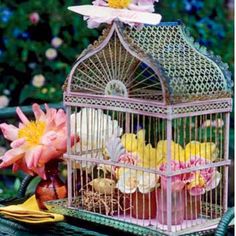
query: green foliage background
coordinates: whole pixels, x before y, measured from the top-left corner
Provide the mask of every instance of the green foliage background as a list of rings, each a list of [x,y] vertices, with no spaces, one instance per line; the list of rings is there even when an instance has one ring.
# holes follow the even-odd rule
[[[1,81],[5,82],[0,84],[0,95],[7,91],[6,95],[10,100],[10,105],[18,105],[29,104],[33,101],[41,102],[59,102],[62,98],[61,86],[70,70],[71,66],[81,51],[99,35],[99,30],[92,30],[88,29],[82,17],[67,10],[67,6],[79,4],[88,4],[92,2],[88,0],[75,1],[71,0],[60,1],[56,0],[41,1],[37,0],[22,1],[2,0],[0,7],[0,32],[3,36],[0,40],[0,69]],[[216,54],[221,56],[224,62],[228,62],[233,73],[233,21],[228,18],[229,13],[223,0],[213,0],[207,1],[197,0],[161,0],[156,6],[156,11],[161,13],[163,17],[163,21],[174,21],[181,19],[190,29],[192,36],[202,45],[206,46]],[[63,40],[63,44],[57,50],[58,56],[53,60],[48,60],[45,54],[47,49],[52,48],[51,41],[53,37],[59,37]],[[32,85],[32,77],[37,74],[41,74],[46,78],[46,82],[43,87],[37,88]],[[34,24],[30,21],[29,17],[32,12],[37,12],[41,18],[38,23]]]

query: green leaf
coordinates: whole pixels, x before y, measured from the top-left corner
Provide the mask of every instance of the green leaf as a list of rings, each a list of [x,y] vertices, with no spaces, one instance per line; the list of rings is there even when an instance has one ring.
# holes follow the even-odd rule
[[[33,86],[29,85],[26,85],[26,87],[25,85],[21,91],[19,101],[21,105],[26,99],[33,97],[36,91],[36,90]]]

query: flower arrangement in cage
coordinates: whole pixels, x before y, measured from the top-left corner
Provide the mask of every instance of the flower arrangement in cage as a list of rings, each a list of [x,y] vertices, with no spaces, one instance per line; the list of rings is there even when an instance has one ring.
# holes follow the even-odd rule
[[[62,198],[66,196],[66,187],[62,181],[57,176],[57,163],[62,160],[62,156],[66,151],[66,117],[65,113],[62,109],[56,110],[45,105],[46,113],[42,110],[38,104],[33,104],[32,109],[36,120],[29,120],[18,106],[16,112],[20,119],[20,122],[18,127],[4,123],[0,124],[0,127],[4,137],[11,142],[10,145],[11,149],[4,153],[0,159],[1,161],[0,168],[4,168],[13,165],[12,171],[15,172],[21,170],[27,174],[40,176],[43,180],[38,185],[36,189],[36,194],[40,207],[44,209],[43,201],[50,200],[56,198]],[[52,192],[45,190],[46,188],[55,188]],[[74,140],[73,134],[70,139]]]
[[[140,167],[148,169],[155,169],[165,172],[167,168],[167,140],[159,140],[154,148],[151,143],[147,143],[145,139],[145,129],[138,130],[137,133],[123,133],[123,129],[119,125],[117,120],[108,114],[104,114],[102,110],[90,108],[83,108],[76,115],[72,114],[70,119],[72,132],[77,134],[80,138],[80,142],[73,148],[77,148],[84,152],[84,161],[81,162],[78,167],[80,171],[79,175],[85,175],[79,188],[80,192],[83,197],[83,206],[86,210],[101,213],[108,215],[117,215],[118,212],[124,212],[138,219],[155,219],[156,217],[161,224],[167,224],[167,218],[166,214],[167,210],[166,195],[167,188],[166,177],[135,169],[131,167]],[[200,213],[200,206],[199,199],[205,192],[216,188],[221,180],[221,174],[214,168],[210,168],[177,175],[171,179],[171,189],[173,197],[173,210],[172,214],[174,215],[172,224],[181,224],[184,219],[195,219]],[[183,147],[172,140],[171,145],[172,154],[171,171],[180,171],[188,168],[200,166],[213,162],[219,156],[219,151],[214,142],[203,142],[191,141]],[[94,158],[104,161],[112,161],[115,165],[98,164],[91,161],[86,161],[86,157],[92,160]],[[93,150],[101,149],[102,151],[88,154],[88,150]],[[122,165],[117,167],[116,163]]]

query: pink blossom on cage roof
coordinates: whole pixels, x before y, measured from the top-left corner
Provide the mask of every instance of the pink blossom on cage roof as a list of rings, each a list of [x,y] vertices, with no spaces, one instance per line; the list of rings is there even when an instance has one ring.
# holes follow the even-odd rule
[[[110,24],[116,20],[123,22],[130,25],[130,26],[146,24],[156,25],[160,23],[161,19],[161,15],[154,13],[154,2],[158,2],[155,0],[133,0],[131,1],[127,0],[127,6],[121,7],[113,7],[112,0],[109,1],[105,0],[96,0],[91,3],[94,5],[73,6],[68,8],[68,9],[84,16],[84,19],[87,20],[88,28],[97,28],[101,23],[105,23]]]

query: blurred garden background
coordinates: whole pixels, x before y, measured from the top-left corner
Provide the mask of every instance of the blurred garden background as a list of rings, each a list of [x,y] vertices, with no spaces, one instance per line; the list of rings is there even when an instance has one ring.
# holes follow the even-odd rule
[[[48,1],[36,0],[19,1],[13,0],[1,0],[0,5],[0,77],[1,81],[0,86],[0,114],[4,114],[8,107],[30,105],[34,102],[43,103],[58,103],[62,101],[62,85],[72,65],[76,58],[81,52],[85,48],[98,37],[100,30],[94,30],[88,29],[82,17],[67,10],[67,6],[82,4],[88,4],[92,2],[88,0],[46,0]],[[156,12],[160,12],[163,17],[163,21],[175,21],[180,19],[186,24],[189,29],[191,34],[199,44],[205,46],[215,54],[220,56],[224,62],[228,63],[231,72],[234,74],[234,23],[233,0],[161,0],[156,5]],[[23,173],[12,174],[11,169],[7,170],[0,170],[0,197],[6,197],[15,194],[23,177]],[[230,146],[230,153],[232,159],[233,157],[234,145],[233,112],[231,117]],[[0,142],[0,152],[3,153],[7,144],[3,139]],[[5,118],[1,118],[0,122],[5,122]],[[231,178],[232,186],[233,190],[233,178]],[[233,205],[233,200],[229,203]]]

